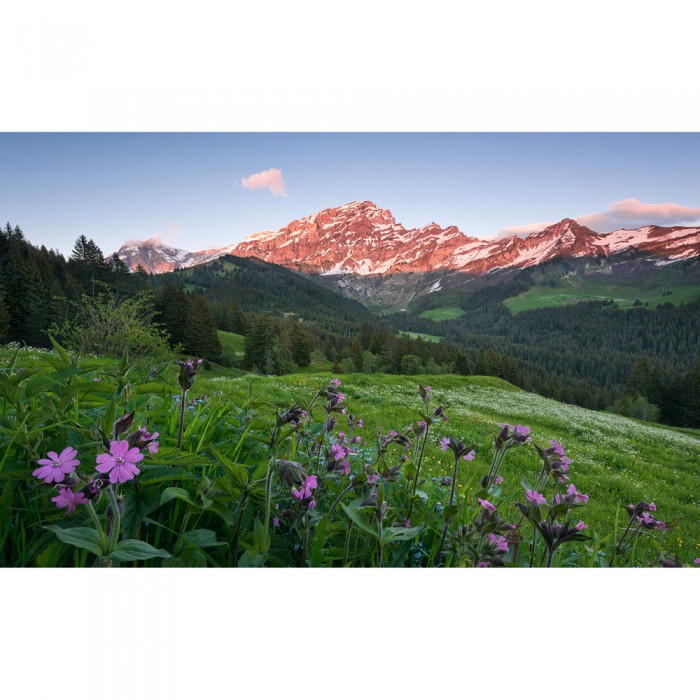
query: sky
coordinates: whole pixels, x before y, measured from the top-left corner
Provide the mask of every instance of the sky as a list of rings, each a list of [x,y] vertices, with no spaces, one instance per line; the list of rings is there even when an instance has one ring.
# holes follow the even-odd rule
[[[20,226],[30,241],[69,254],[76,238],[83,234],[95,241],[107,255],[126,242],[156,238],[180,248],[192,251],[235,243],[254,232],[279,228],[298,218],[356,200],[369,200],[390,211],[408,229],[436,222],[442,226],[457,225],[466,235],[488,238],[514,233],[523,234],[570,216],[600,232],[646,224],[687,225],[700,222],[700,134],[664,133],[581,134],[543,133],[0,133],[0,221]]]

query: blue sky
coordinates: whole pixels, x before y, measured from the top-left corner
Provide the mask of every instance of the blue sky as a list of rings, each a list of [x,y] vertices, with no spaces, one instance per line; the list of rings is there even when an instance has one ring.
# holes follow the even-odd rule
[[[69,253],[77,236],[85,233],[108,254],[126,241],[162,237],[178,247],[194,250],[233,243],[258,230],[278,228],[297,218],[355,200],[370,200],[392,212],[398,221],[411,229],[434,221],[443,226],[456,225],[466,234],[486,238],[510,232],[522,233],[571,216],[600,231],[649,223],[672,225],[700,222],[700,134],[449,134],[331,134],[253,134],[100,134],[4,133],[0,135],[0,220],[20,225],[30,241]]]

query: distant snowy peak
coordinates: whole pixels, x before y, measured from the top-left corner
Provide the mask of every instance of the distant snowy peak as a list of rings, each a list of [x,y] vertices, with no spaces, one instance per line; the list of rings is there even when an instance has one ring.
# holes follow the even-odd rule
[[[514,236],[496,240],[483,240],[466,235],[455,226],[442,227],[435,222],[412,230],[395,221],[391,212],[368,201],[357,201],[313,214],[291,222],[277,231],[263,231],[251,234],[241,242],[224,247],[192,252],[150,244],[125,245],[117,253],[133,269],[140,265],[149,272],[157,273],[204,263],[227,254],[257,258],[304,272],[325,275],[382,275],[403,272],[425,272],[444,269],[480,274],[499,269],[536,265],[558,257],[603,257],[635,249],[664,260],[672,261],[700,256],[700,228],[645,226],[634,230],[622,229],[605,234],[598,233],[568,218],[522,238]]]

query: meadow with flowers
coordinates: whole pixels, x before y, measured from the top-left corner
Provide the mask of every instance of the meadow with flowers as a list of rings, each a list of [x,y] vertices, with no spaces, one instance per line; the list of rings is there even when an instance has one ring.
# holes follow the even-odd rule
[[[0,566],[193,567],[680,567],[700,564],[700,435],[558,403],[518,389],[499,379],[483,377],[303,374],[278,377],[212,375],[201,358],[174,359],[157,364],[76,356],[55,343],[52,352],[10,346],[0,349]]]

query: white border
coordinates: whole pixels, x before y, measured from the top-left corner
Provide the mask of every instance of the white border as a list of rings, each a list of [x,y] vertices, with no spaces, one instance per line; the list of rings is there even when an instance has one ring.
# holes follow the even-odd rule
[[[0,129],[7,131],[412,131],[698,131],[697,3],[517,1],[491,3],[390,1],[241,3],[125,0],[118,4],[65,1],[2,5],[1,15],[0,77],[3,87]],[[394,698],[637,698],[640,694],[671,699],[697,697],[697,572],[687,571],[203,571],[21,571],[1,570],[4,625],[0,653],[5,668],[0,687],[6,697],[101,698]]]

